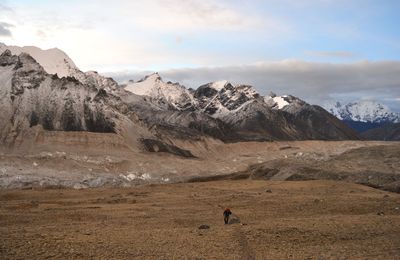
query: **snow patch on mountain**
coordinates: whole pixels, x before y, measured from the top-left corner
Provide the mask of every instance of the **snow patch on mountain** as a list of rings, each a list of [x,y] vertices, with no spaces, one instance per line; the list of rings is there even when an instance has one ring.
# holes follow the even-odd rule
[[[218,91],[221,91],[228,83],[228,81],[226,80],[220,80],[222,81],[217,81],[210,84],[210,87]]]
[[[278,107],[278,109],[281,109],[290,104],[284,99],[285,95],[284,97],[276,97],[272,99],[277,103]]]
[[[274,96],[265,96],[264,99],[265,103],[266,103],[271,106],[271,108],[278,109],[282,109],[286,106],[291,104],[284,98],[287,98],[287,95],[282,96],[278,96],[272,95]]]
[[[270,94],[264,97],[264,102],[271,108],[275,110],[280,110],[293,114],[299,113],[301,111],[305,108],[311,106],[311,105],[300,99],[294,96],[290,95],[286,95],[278,96],[274,93],[271,92]]]

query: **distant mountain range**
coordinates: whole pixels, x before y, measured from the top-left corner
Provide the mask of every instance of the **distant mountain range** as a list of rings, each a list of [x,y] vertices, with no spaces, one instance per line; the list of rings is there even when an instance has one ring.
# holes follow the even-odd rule
[[[400,113],[391,112],[390,108],[375,101],[371,100],[363,100],[361,101],[353,102],[345,104],[338,102],[330,103],[323,105],[327,110],[337,117],[342,120],[351,121],[355,121],[369,123],[396,123],[400,122]]]
[[[338,102],[325,103],[324,107],[331,113],[361,134],[363,138],[381,140],[393,140],[394,136],[389,135],[385,137],[380,133],[386,132],[382,128],[386,129],[389,127],[391,129],[397,125],[395,124],[400,122],[400,113],[393,112],[388,106],[379,103],[379,102],[371,100],[360,100],[362,101],[352,102],[345,104]],[[363,133],[376,128],[377,130],[365,134]]]
[[[120,85],[112,79],[104,77],[94,72],[81,72],[65,53],[57,49],[41,50],[35,47],[11,47],[0,44],[0,108],[2,112],[0,116],[0,143],[12,146],[18,145],[35,136],[35,131],[84,131],[104,133],[116,133],[126,140],[128,145],[149,150],[160,150],[186,156],[189,154],[178,147],[182,140],[197,141],[207,138],[220,140],[225,142],[278,140],[300,140],[311,139],[334,140],[359,139],[357,133],[321,107],[309,104],[293,96],[278,96],[274,95],[262,96],[250,85],[235,85],[226,81],[211,82],[201,86],[195,90],[186,88],[178,83],[166,82],[156,73],[148,76],[137,82],[132,81],[125,85]],[[157,144],[158,149],[154,149],[153,144]]]

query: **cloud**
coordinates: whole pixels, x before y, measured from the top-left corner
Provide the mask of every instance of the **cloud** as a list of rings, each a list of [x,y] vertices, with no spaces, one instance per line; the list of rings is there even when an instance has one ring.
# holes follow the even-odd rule
[[[358,56],[355,53],[347,51],[306,51],[305,53],[308,55],[318,57],[338,58],[354,58]]]
[[[370,62],[366,61],[342,64],[322,63],[309,62],[297,60],[285,60],[278,62],[261,62],[256,64],[239,66],[175,69],[160,71],[161,76],[166,80],[177,81],[189,87],[195,88],[208,82],[225,79],[237,84],[239,83],[252,85],[263,95],[273,91],[279,94],[291,94],[302,98],[311,103],[321,104],[328,100],[333,99],[341,101],[350,101],[359,99],[367,96],[382,101],[389,98],[400,98],[400,61],[392,61]],[[121,82],[131,79],[139,79],[147,73],[136,71],[137,72],[107,73]],[[391,102],[392,109],[400,111],[400,102]]]
[[[43,40],[46,40],[47,38],[47,37],[46,33],[42,30],[37,30],[36,35]]]
[[[13,25],[5,22],[0,22],[0,36],[4,36],[8,37],[12,36],[12,34],[10,28],[14,27]]]
[[[290,35],[290,26],[282,19],[256,11],[257,7],[251,4],[241,4],[237,1],[219,0],[154,0],[142,1],[116,0],[112,3],[108,1],[89,0],[85,1],[72,0],[67,3],[63,1],[53,1],[48,4],[29,1],[23,4],[16,1],[12,6],[15,12],[9,14],[6,21],[16,25],[7,44],[20,46],[33,45],[44,49],[56,47],[68,53],[78,66],[84,70],[111,70],[129,68],[156,68],[174,66],[175,64],[191,66],[224,65],[235,62],[253,62],[260,59],[252,45],[261,45],[264,40],[266,46],[277,45]]]
[[[12,11],[14,10],[9,7],[5,5],[0,3],[0,13],[3,12],[14,12]]]
[[[235,31],[238,30],[244,30],[254,27],[259,27],[269,19],[258,17],[255,15],[250,15],[236,5],[229,1],[211,0],[150,0],[145,2],[120,0],[120,5],[115,6],[112,10],[113,13],[118,14],[120,18],[129,18],[125,21],[131,24],[133,20],[131,10],[138,10],[135,14],[134,22],[142,28],[167,32],[175,31],[210,30],[214,31],[225,30]]]
[[[158,6],[159,16],[164,22],[162,25],[167,26],[173,29],[186,28],[197,28],[230,29],[240,28],[252,23],[251,19],[245,19],[242,14],[229,6],[218,1],[206,0],[201,1],[195,0],[178,1],[176,0],[165,0],[163,1],[156,1]],[[159,27],[159,21],[150,18],[147,22],[150,25]],[[156,21],[156,25],[152,23]]]

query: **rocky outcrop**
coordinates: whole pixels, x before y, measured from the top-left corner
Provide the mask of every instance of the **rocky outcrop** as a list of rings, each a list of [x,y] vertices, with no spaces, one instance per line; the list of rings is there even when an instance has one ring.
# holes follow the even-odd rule
[[[149,139],[142,139],[140,140],[144,147],[146,151],[151,152],[157,153],[160,152],[164,152],[169,153],[183,157],[190,158],[194,158],[193,154],[189,151],[163,142],[159,140]]]

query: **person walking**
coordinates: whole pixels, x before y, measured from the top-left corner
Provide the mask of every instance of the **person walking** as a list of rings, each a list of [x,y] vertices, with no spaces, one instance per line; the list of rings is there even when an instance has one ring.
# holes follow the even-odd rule
[[[230,209],[229,208],[225,208],[224,212],[223,213],[224,219],[224,223],[227,224],[229,223],[229,217],[232,213]]]

